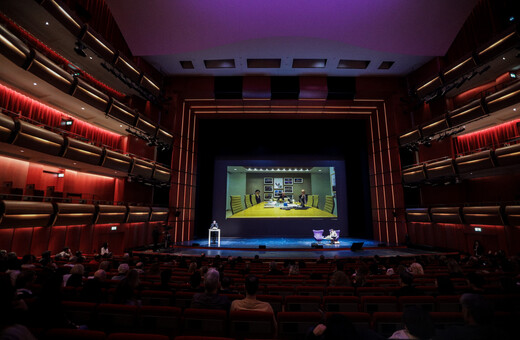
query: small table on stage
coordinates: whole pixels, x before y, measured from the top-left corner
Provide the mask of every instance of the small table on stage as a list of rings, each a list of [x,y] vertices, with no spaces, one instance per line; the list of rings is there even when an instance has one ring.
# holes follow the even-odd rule
[[[220,247],[220,229],[214,229],[210,228],[209,230],[208,239],[208,246],[211,246],[212,242],[211,243],[212,237],[212,233],[217,233],[217,246]]]

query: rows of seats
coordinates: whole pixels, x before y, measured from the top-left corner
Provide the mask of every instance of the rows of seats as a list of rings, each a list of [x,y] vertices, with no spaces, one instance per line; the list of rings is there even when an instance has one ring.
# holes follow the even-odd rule
[[[19,118],[13,117],[0,113],[0,142],[6,143],[45,153],[51,155],[60,157],[93,165],[103,166],[110,169],[146,179],[151,179],[160,182],[168,183],[170,179],[170,170],[163,166],[136,157],[123,154],[104,147],[94,145],[66,136],[53,132],[32,124]]]
[[[520,143],[501,147],[494,150],[485,150],[451,159],[451,158],[441,160],[427,163],[418,164],[403,170],[402,173],[403,182],[408,184],[413,183],[419,183],[427,181],[446,179],[476,171],[490,169],[494,167],[503,167],[516,165],[520,164]]]
[[[425,222],[442,223],[465,224],[498,225],[507,225],[516,226],[520,225],[520,206],[514,205],[507,205],[503,206],[498,205],[494,206],[444,207],[418,208],[410,208],[406,209],[407,222]]]
[[[74,225],[117,223],[152,222],[168,220],[169,208],[158,207],[115,205],[89,204],[63,203],[45,202],[0,200],[0,227],[14,228],[25,227],[51,226]]]
[[[177,307],[161,306],[138,306],[107,304],[97,304],[85,302],[64,302],[65,311],[71,320],[80,325],[86,325],[91,329],[109,333],[116,332],[134,332],[156,333],[171,336],[181,335],[216,336],[237,338],[256,337],[270,338],[274,336],[275,330],[274,320],[276,320],[279,338],[288,339],[300,339],[311,328],[323,320],[323,316],[317,309],[310,311],[281,311],[277,313],[275,319],[268,313],[244,311],[233,311],[229,313],[223,310],[197,309],[187,308],[183,310]],[[371,328],[386,336],[391,335],[395,330],[402,329],[402,312],[397,308],[393,308],[381,301],[379,310],[329,311],[325,315],[329,316],[333,313],[339,313],[345,315],[355,326]],[[454,325],[462,325],[464,321],[461,311],[430,311],[437,328],[443,328]],[[511,313],[497,311],[495,315],[505,318],[511,317]],[[413,298],[409,298],[408,304],[414,304]],[[422,301],[417,300],[417,304],[424,305]]]
[[[4,26],[0,25],[0,52],[12,62],[66,93],[107,114],[106,115],[142,132],[162,144],[169,146],[173,144],[173,135],[155,123],[149,118],[106,94],[78,77],[71,74],[42,54],[30,47],[10,32]],[[116,65],[127,70],[137,71],[126,58],[121,55],[117,54]],[[147,77],[138,72],[137,79],[143,82],[147,88],[156,89],[156,85]],[[91,31],[86,36],[94,36]],[[92,41],[101,41],[93,37]]]

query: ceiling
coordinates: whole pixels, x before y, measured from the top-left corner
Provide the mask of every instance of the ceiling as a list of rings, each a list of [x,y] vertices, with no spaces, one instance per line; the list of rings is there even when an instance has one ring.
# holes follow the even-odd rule
[[[340,76],[405,75],[424,64],[434,56],[441,56],[445,54],[478,0],[442,0],[428,1],[406,0],[357,0],[353,1],[337,0],[218,0],[178,0],[174,1],[156,0],[105,0],[133,54],[144,57],[165,74],[174,75],[304,75],[308,74],[317,75]],[[279,59],[280,68],[248,68],[248,59]],[[317,68],[293,68],[293,59],[327,59]],[[369,61],[368,66],[362,69],[337,68],[340,60]],[[234,65],[227,63],[225,68],[206,68],[205,61],[223,59],[233,60]],[[395,61],[390,69],[378,69],[382,61]],[[192,61],[193,69],[182,69],[180,61]]]

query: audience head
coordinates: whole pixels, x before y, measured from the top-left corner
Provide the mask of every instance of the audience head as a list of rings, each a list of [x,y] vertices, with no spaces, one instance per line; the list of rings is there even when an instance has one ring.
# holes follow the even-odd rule
[[[330,285],[338,287],[339,286],[350,286],[350,281],[348,277],[345,272],[341,271],[335,271],[330,280]]]
[[[248,275],[245,280],[245,287],[247,295],[253,296],[256,295],[257,292],[259,287],[259,279],[254,275]]]
[[[105,270],[101,269],[98,269],[94,274],[94,278],[99,280],[100,281],[105,281],[106,279],[106,274]]]
[[[466,293],[461,296],[460,301],[462,308],[463,316],[466,322],[471,325],[481,325],[489,323],[493,321],[493,311],[490,304],[486,301],[482,295],[476,294]]]
[[[228,276],[224,276],[221,280],[221,288],[225,290],[229,289],[232,284],[233,284],[233,280],[232,278]]]
[[[124,275],[128,273],[129,269],[129,265],[125,263],[121,263],[123,264],[120,264],[118,268],[118,272],[120,275]]]
[[[408,286],[412,285],[414,277],[412,276],[414,275],[406,271],[404,271],[400,273],[400,280],[402,284]]]
[[[402,316],[403,322],[405,326],[409,333],[417,338],[422,339],[431,339],[435,331],[434,324],[431,318],[429,313],[418,306],[410,306],[405,309]]]
[[[82,276],[84,275],[84,266],[81,264],[75,264],[70,271],[70,274],[78,274]]]
[[[109,270],[111,266],[111,262],[109,261],[103,261],[99,264],[99,268],[97,269],[104,269],[102,270],[107,271]]]
[[[135,288],[139,285],[139,273],[137,270],[133,269],[129,271],[125,279],[130,287]]]
[[[30,284],[34,282],[36,278],[36,274],[34,271],[30,270],[25,270],[27,271],[22,271],[16,278],[16,282],[15,287],[19,289],[27,287]]]
[[[220,275],[218,271],[217,270],[213,268],[209,268],[206,274],[205,275],[204,283],[205,289],[207,293],[216,293],[219,288],[219,283],[220,285],[219,279]]]

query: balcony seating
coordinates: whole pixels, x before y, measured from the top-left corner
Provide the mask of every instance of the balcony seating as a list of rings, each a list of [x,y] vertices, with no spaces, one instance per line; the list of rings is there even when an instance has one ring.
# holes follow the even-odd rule
[[[61,152],[64,146],[64,139],[62,136],[55,133],[36,126],[21,120],[15,120],[18,132],[15,137],[13,144],[18,146],[40,151],[49,155],[58,156]]]
[[[419,165],[415,166],[409,168],[402,171],[403,182],[408,183],[414,183],[422,181],[426,179],[426,175],[424,163]]]
[[[451,177],[456,176],[456,172],[453,159],[447,159],[427,164],[426,167],[426,174],[429,179],[433,179],[447,177]]]
[[[53,225],[57,226],[64,225],[73,225],[92,224],[94,219],[95,213],[95,206],[92,204],[82,204],[60,203],[56,203],[57,214],[55,219]]]
[[[150,216],[151,210],[149,207],[137,206],[129,206],[128,209],[127,223],[142,222],[148,222]]]
[[[430,209],[431,218],[432,222],[439,223],[449,223],[462,224],[462,221],[460,211],[460,207],[435,207]]]
[[[102,162],[103,152],[103,148],[90,144],[77,140],[73,138],[66,138],[66,148],[62,156],[65,158],[86,163],[94,165],[98,165]]]
[[[26,227],[47,226],[52,223],[55,212],[54,207],[51,203],[41,202],[15,201],[4,200],[0,202],[0,227],[6,227],[13,228]]]
[[[117,223],[123,223],[126,221],[128,208],[126,206],[106,205],[98,204],[100,205],[96,205],[96,219],[94,223],[98,224]]]
[[[478,206],[476,207],[463,207],[463,213],[464,221],[468,224],[474,224],[497,225],[505,225],[501,212],[501,206]]]
[[[492,168],[495,166],[494,162],[492,158],[492,150],[486,150],[472,154],[456,158],[455,161],[457,165],[458,172],[462,174],[480,170]]]
[[[430,222],[431,220],[429,213],[429,209],[427,208],[409,208],[407,209],[406,210],[406,218],[408,222]]]
[[[67,93],[69,93],[74,83],[74,78],[69,73],[39,52],[35,51],[35,55],[27,70],[48,83],[52,85],[61,91]]]

